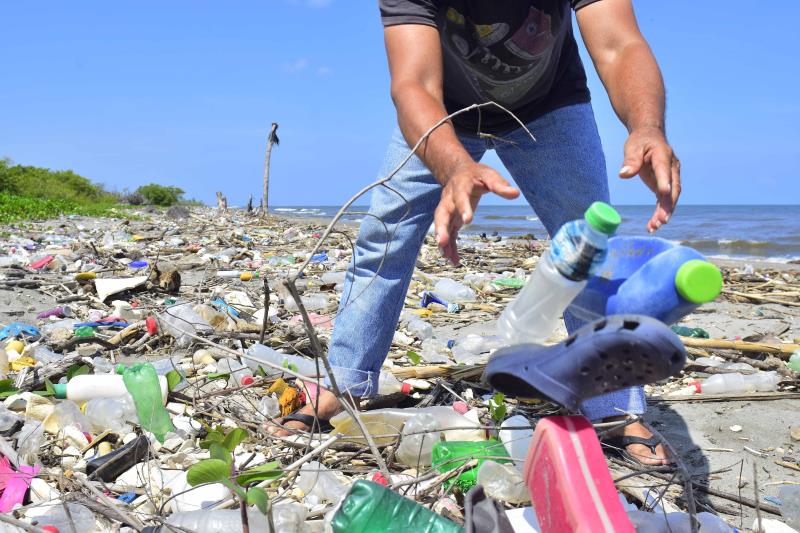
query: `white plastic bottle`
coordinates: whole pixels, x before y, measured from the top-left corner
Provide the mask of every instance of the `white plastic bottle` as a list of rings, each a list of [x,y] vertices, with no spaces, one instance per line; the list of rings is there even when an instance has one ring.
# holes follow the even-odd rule
[[[253,373],[247,366],[237,362],[232,359],[226,357],[221,359],[217,363],[218,372],[230,374],[230,379],[229,381],[231,385],[246,386],[252,384],[254,381]]]
[[[498,334],[511,343],[543,343],[555,330],[560,316],[585,285],[594,268],[604,260],[608,237],[614,233],[621,220],[619,214],[610,206],[602,202],[595,202],[587,209],[584,219],[566,223],[553,237],[549,252],[542,255],[537,267],[519,294],[506,308],[498,321]]]
[[[508,454],[514,461],[514,465],[520,472],[524,472],[524,465],[533,436],[533,430],[528,419],[520,415],[516,415],[507,419],[501,424],[501,428],[499,432],[499,438],[504,445]]]
[[[56,399],[68,399],[78,404],[97,398],[114,398],[124,396],[130,396],[123,381],[123,376],[116,374],[88,374],[74,377],[65,384],[54,384]],[[163,401],[166,405],[168,392],[167,381],[164,376],[158,376],[162,394]]]

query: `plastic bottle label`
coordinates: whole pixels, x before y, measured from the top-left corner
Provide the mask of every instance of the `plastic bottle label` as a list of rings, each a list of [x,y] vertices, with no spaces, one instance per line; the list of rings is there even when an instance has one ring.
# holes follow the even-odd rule
[[[606,248],[598,248],[584,236],[585,223],[579,219],[565,224],[552,239],[550,253],[552,262],[556,269],[566,278],[575,281],[582,281],[587,279],[597,265],[604,261]]]

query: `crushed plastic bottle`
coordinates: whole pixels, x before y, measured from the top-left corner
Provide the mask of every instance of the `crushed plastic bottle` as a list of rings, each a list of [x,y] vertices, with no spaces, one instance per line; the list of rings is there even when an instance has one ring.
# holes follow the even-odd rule
[[[95,433],[99,433],[107,429],[120,434],[127,432],[130,428],[129,422],[137,422],[137,417],[134,403],[129,394],[115,398],[100,398],[92,399],[86,402],[84,410],[86,417],[93,427]]]
[[[408,321],[406,328],[411,334],[423,341],[432,338],[434,335],[434,330],[431,324],[418,318],[413,318]]]
[[[209,332],[213,331],[212,326],[195,311],[190,303],[183,303],[169,307],[157,316],[163,325],[164,331],[175,338],[179,347],[186,348],[194,340],[185,333],[196,334],[199,332]]]
[[[344,481],[338,477],[335,473],[317,461],[312,461],[303,464],[300,468],[300,472],[295,485],[304,492],[308,503],[314,504],[326,502],[331,503],[337,503],[346,495],[348,488]]]
[[[469,334],[465,337],[461,338],[456,341],[451,350],[453,358],[458,364],[474,364],[486,362],[488,359],[489,352],[504,346],[506,343],[500,336],[484,336],[473,334]]]
[[[243,530],[240,509],[223,509],[221,510],[202,510],[174,513],[167,518],[166,525],[161,528],[160,533],[181,533],[188,530],[198,533],[241,533]],[[295,502],[275,504],[272,509],[272,520],[276,530],[272,532],[265,515],[252,506],[247,509],[249,527],[251,532],[277,533],[309,533],[311,529],[305,524],[307,513],[306,507]],[[176,526],[174,530],[168,526]]]
[[[386,410],[385,424],[394,428],[402,426],[401,439],[396,454],[397,460],[408,466],[429,466],[432,462],[432,452],[434,445],[444,438],[448,441],[480,441],[485,440],[485,432],[474,418],[469,418],[454,411],[451,407],[443,406],[434,406],[420,409]],[[373,433],[369,423],[367,428]],[[391,432],[387,427],[387,434]],[[401,420],[407,416],[407,420]]]
[[[442,473],[459,469],[471,460],[477,460],[477,466],[463,470],[454,478],[444,483],[446,488],[453,484],[457,485],[462,492],[466,493],[476,484],[478,469],[486,460],[491,459],[498,462],[508,462],[508,456],[502,443],[494,439],[475,441],[453,441],[437,442],[432,449],[432,466]],[[512,473],[516,473],[512,467]]]
[[[671,330],[678,335],[683,337],[698,338],[709,338],[709,335],[707,331],[701,328],[692,328],[685,326],[671,326]]]
[[[435,338],[429,338],[422,341],[420,355],[426,362],[431,364],[442,363],[447,363],[451,362],[449,355],[450,351],[447,346],[447,344]]]
[[[586,281],[605,258],[608,237],[614,233],[621,220],[619,214],[610,206],[601,202],[596,202],[587,209],[584,219],[566,223],[553,237],[549,253],[543,255],[536,269],[516,298],[506,307],[498,321],[498,333],[508,341],[514,343],[527,342],[540,344],[546,340],[556,328],[558,319],[570,303],[586,285]]]
[[[474,302],[477,298],[474,291],[466,285],[455,281],[449,278],[442,278],[435,284],[433,292],[441,298],[449,302],[458,303],[465,303]]]
[[[797,350],[791,355],[788,363],[788,367],[792,370],[796,372],[800,372],[800,350]]]
[[[499,463],[493,460],[486,460],[478,467],[476,483],[483,486],[487,495],[497,500],[515,505],[530,503],[531,498],[529,491],[520,470],[511,465]]]
[[[273,418],[279,416],[281,412],[281,410],[278,398],[277,399],[274,394],[262,397],[259,403],[258,410],[259,414],[266,418]]]
[[[328,298],[322,294],[301,295],[301,300],[307,312],[308,311],[316,311],[321,310],[327,307],[329,303]],[[299,311],[299,308],[293,298],[287,298],[284,303],[285,309],[289,311]]]
[[[174,430],[170,415],[164,407],[163,402],[162,390],[159,383],[159,377],[151,364],[144,364],[135,364],[130,367],[118,366],[117,372],[122,375],[125,386],[132,397],[135,405],[141,427],[146,430],[152,432],[162,444],[167,433]]]
[[[17,451],[20,457],[29,464],[35,463],[44,441],[44,424],[37,420],[28,419],[24,424],[17,437],[18,446]]]

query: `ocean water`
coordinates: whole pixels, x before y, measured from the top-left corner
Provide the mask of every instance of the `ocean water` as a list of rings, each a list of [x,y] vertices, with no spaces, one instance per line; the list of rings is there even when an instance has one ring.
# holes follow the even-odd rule
[[[680,205],[669,222],[654,235],[689,246],[708,256],[724,258],[751,259],[785,262],[800,259],[800,206],[783,205],[779,206],[751,205],[722,206]],[[461,231],[466,234],[494,233],[505,236],[532,234],[538,238],[547,238],[547,233],[532,209],[527,206],[498,206],[480,205],[473,223]],[[653,206],[615,206],[622,216],[622,223],[618,230],[618,235],[646,235],[646,224],[653,212]],[[274,207],[276,213],[291,216],[331,218],[338,211],[339,206]],[[350,211],[365,211],[365,206],[353,206]],[[346,218],[350,220],[360,220],[362,215],[354,214]]]

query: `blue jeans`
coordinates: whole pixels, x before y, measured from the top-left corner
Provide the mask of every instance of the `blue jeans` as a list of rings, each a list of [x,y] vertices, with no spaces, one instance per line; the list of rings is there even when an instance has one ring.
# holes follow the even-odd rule
[[[412,157],[387,185],[374,189],[368,216],[362,222],[355,246],[354,259],[348,270],[329,351],[329,359],[340,389],[358,397],[369,397],[377,393],[377,380],[382,364],[388,353],[420,249],[430,226],[442,189],[420,158]],[[477,162],[488,149],[493,148],[551,236],[566,222],[582,217],[585,210],[594,201],[609,201],[605,161],[591,106],[587,103],[559,108],[533,121],[527,125],[536,138],[535,144],[521,127],[500,141],[460,135],[461,143]],[[643,413],[645,408],[644,393],[639,387],[590,399],[584,403],[583,414],[594,420],[627,412]],[[387,176],[411,151],[398,128],[394,133],[379,176]],[[582,324],[568,314],[565,318],[570,333]]]

